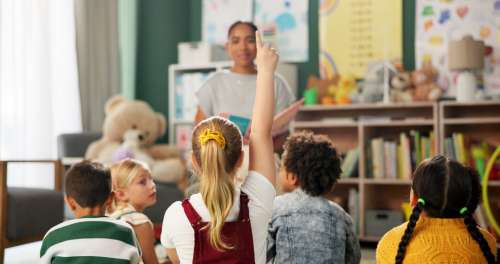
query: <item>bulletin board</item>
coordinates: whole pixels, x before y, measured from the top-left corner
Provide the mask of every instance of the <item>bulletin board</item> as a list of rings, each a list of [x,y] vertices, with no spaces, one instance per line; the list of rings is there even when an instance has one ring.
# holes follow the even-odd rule
[[[253,0],[240,0],[236,1],[222,0],[202,0],[202,41],[214,44],[225,44],[227,40],[227,32],[230,26],[235,22],[239,20],[244,21],[252,21],[253,15]]]
[[[456,74],[449,71],[448,68],[447,50],[449,41],[459,39],[468,34],[472,35],[475,39],[484,41],[485,45],[493,47],[493,53],[486,62],[484,70],[484,75],[485,85],[492,89],[498,89],[489,93],[500,94],[500,87],[494,88],[495,83],[500,86],[500,0],[483,0],[479,1],[455,0],[417,0],[415,13],[416,17],[415,59],[417,68],[425,61],[432,61],[433,65],[439,70],[440,76],[440,85],[444,88],[453,87],[453,81]],[[449,95],[453,95],[454,91],[450,88]]]
[[[320,74],[322,78],[330,78],[337,73],[352,75],[357,78],[363,77],[368,63],[372,61],[383,60],[402,60],[403,39],[402,32],[403,21],[402,17],[403,5],[402,0],[322,0],[319,7],[319,18]]]
[[[263,34],[263,40],[273,43],[278,48],[280,55],[280,60],[284,62],[304,62],[308,61],[308,57],[309,49],[308,45],[309,41],[308,30],[308,0],[255,0],[254,17],[254,21]]]

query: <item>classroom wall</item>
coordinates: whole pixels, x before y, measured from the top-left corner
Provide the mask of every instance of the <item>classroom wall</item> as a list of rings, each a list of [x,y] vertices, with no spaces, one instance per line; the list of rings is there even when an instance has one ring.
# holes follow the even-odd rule
[[[161,112],[167,117],[168,106],[167,89],[168,78],[167,73],[169,65],[177,63],[177,43],[183,41],[201,41],[202,0],[177,1],[153,0],[147,1],[139,1],[137,66],[136,93],[137,99],[144,100],[150,103],[155,110]],[[308,76],[312,74],[319,75],[318,58],[319,41],[318,20],[318,14],[319,0],[309,0],[309,61],[298,64],[298,74],[299,94],[301,94],[306,85]],[[404,39],[403,56],[404,65],[408,69],[414,69],[414,48],[415,0],[404,0],[403,5],[403,35]],[[166,142],[168,137],[163,137],[160,142]]]
[[[167,84],[168,66],[177,62],[177,42],[190,41],[190,1],[182,1],[148,0],[146,1],[139,1],[138,20],[137,64],[136,93],[136,98],[150,103],[153,108],[167,116],[168,106],[168,97]],[[163,137],[160,141],[167,142],[167,137]]]

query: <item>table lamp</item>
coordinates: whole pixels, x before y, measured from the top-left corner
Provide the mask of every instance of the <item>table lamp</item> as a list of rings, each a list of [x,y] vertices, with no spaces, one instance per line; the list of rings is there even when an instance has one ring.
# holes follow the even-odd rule
[[[475,95],[477,87],[477,81],[474,72],[476,70],[482,70],[484,63],[484,42],[475,40],[469,35],[468,35],[459,40],[450,41],[448,47],[448,66],[450,70],[460,71],[456,83],[456,100],[462,102],[471,101],[475,100]]]

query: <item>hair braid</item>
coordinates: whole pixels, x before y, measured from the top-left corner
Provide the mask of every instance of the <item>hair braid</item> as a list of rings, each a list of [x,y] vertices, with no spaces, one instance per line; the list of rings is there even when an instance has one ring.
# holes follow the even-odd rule
[[[473,238],[475,240],[476,240],[480,247],[482,252],[486,259],[489,264],[493,264],[496,263],[495,260],[495,256],[493,255],[487,242],[477,227],[477,223],[476,222],[470,213],[466,213],[464,216],[464,222],[466,226],[468,231]]]
[[[395,258],[395,263],[398,264],[402,263],[402,262],[404,258],[406,247],[409,243],[410,239],[420,215],[422,208],[420,203],[416,203],[418,204],[414,207],[408,223],[403,236],[399,244],[397,254]]]

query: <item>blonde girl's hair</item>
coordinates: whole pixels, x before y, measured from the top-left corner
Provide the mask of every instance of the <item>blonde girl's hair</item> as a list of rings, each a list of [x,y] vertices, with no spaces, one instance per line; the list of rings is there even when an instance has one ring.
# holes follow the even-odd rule
[[[233,175],[242,150],[242,137],[236,125],[226,119],[219,117],[212,117],[201,122],[194,128],[192,140],[192,148],[194,157],[199,168],[197,172],[200,179],[200,191],[204,202],[207,207],[210,216],[209,229],[209,240],[211,245],[217,250],[222,251],[233,248],[232,246],[224,242],[221,235],[222,228],[227,217],[233,205],[235,192]]]
[[[111,173],[112,191],[116,191],[122,189],[127,188],[134,178],[138,176],[141,170],[149,170],[148,165],[140,161],[132,159],[125,159],[111,166]],[[111,204],[107,211],[108,215],[126,206],[123,202],[119,201],[115,195]]]

